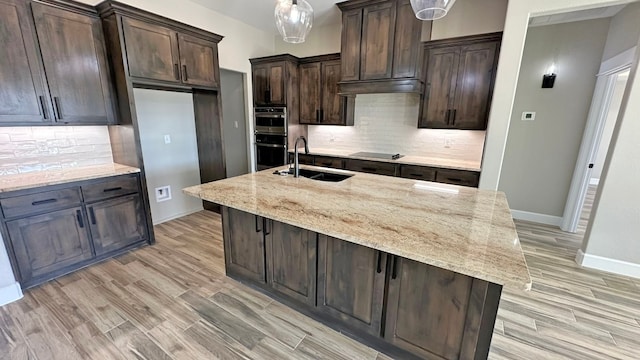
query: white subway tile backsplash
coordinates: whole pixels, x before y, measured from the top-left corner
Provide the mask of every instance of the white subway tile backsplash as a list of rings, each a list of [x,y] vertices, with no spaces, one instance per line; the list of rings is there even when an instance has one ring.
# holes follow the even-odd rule
[[[5,175],[76,167],[108,164],[113,162],[108,130],[106,126],[66,126],[62,127],[10,127],[0,128],[0,175]]]
[[[354,126],[350,127],[336,126],[309,126],[309,145],[313,148],[324,148],[356,152],[361,151],[392,153],[400,153],[404,155],[423,156],[447,158],[459,160],[481,161],[485,138],[485,131],[422,129],[417,129],[420,96],[416,94],[368,94],[356,96],[356,105]]]

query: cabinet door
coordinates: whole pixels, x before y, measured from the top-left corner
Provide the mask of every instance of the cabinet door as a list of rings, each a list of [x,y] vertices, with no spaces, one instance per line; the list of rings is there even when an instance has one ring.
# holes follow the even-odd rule
[[[366,332],[376,336],[380,336],[382,317],[387,255],[373,249],[344,241],[324,235],[319,235],[318,244],[318,294],[317,307],[324,313],[347,324],[352,327]]]
[[[388,291],[386,319],[384,335],[389,342],[424,358],[458,359],[460,354],[473,279],[467,276],[413,261],[393,256],[390,268],[391,273]]]
[[[409,0],[399,0],[397,3],[397,18],[395,32],[393,67],[393,78],[412,78],[417,76],[418,72],[421,47],[421,42],[422,22],[416,18],[415,14],[412,8]]]
[[[453,110],[457,79],[460,49],[458,46],[427,50],[426,87],[426,93],[424,100],[422,117],[420,120],[420,127],[437,128],[446,128],[450,127],[449,120]]]
[[[0,79],[2,79],[0,89],[0,123],[15,123],[36,124],[51,119],[50,104],[46,95],[44,79],[36,46],[33,28],[27,2],[19,0],[0,0],[0,43],[3,49],[3,53],[0,57]]]
[[[268,92],[269,86],[268,65],[264,64],[259,65],[254,65],[252,68],[253,85],[254,103],[257,106],[263,106],[269,104],[269,96]]]
[[[78,207],[7,222],[8,233],[13,247],[20,272],[23,286],[25,286],[38,277],[43,277],[89,259],[93,257],[88,234],[85,224],[84,216],[80,207]]]
[[[44,63],[45,71],[53,101],[54,112],[59,122],[69,123],[107,124],[115,122],[110,86],[111,80],[106,59],[106,52],[100,19],[82,15],[33,2],[32,5],[38,38]]]
[[[343,11],[341,47],[341,77],[342,81],[354,81],[360,79],[361,41],[362,35],[362,19],[363,13],[362,9]]]
[[[222,214],[224,245],[225,263],[227,274],[237,275],[249,280],[255,281],[259,283],[266,283],[265,253],[263,229],[264,225],[261,217],[231,208],[223,207]]]
[[[321,81],[322,85],[322,104],[320,116],[320,123],[328,125],[344,125],[345,121],[342,116],[343,112],[342,110],[343,104],[341,98],[338,94],[338,83],[341,77],[341,63],[341,60],[322,62],[322,77]]]
[[[396,6],[395,2],[387,2],[381,4],[365,7],[363,11],[361,51],[360,80],[388,79],[392,76],[393,53],[396,18]]]
[[[177,33],[167,28],[132,19],[123,18],[123,29],[127,52],[127,58],[129,75],[135,78],[164,81],[175,83],[180,83],[179,59]]]
[[[216,43],[183,34],[179,34],[179,47],[182,76],[183,83],[191,85],[213,88],[217,88],[219,84],[216,71],[216,66],[218,59]]]
[[[265,223],[265,231],[267,246],[268,283],[275,290],[291,298],[307,304],[315,305],[316,297],[316,266],[317,244],[317,234],[307,230],[268,219]]]
[[[315,63],[303,64],[299,66],[300,86],[300,116],[299,120],[301,124],[315,124],[320,121],[321,99],[322,88],[321,87],[321,63]]]
[[[369,173],[381,175],[395,176],[396,172],[396,164],[360,160],[348,159],[345,162],[345,170]]]
[[[136,195],[126,196],[96,203],[86,207],[89,213],[90,223],[90,228],[95,249],[97,256],[124,248],[129,245],[141,242],[147,239],[146,221],[140,195]]]
[[[498,47],[498,42],[489,42],[464,46],[461,48],[456,90],[456,95],[454,111],[451,117],[451,125],[456,128],[461,129],[482,130],[486,129],[492,94],[496,61],[496,55]]]
[[[275,105],[286,105],[286,62],[275,62],[277,63],[270,64],[268,70],[268,100],[270,104]]]

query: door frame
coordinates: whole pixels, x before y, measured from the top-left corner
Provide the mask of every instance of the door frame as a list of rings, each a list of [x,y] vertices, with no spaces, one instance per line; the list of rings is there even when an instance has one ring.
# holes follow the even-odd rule
[[[637,48],[635,46],[603,62],[597,75],[597,81],[575,168],[560,227],[562,231],[576,233],[589,184],[592,170],[589,166],[595,161],[608,114],[615,86],[617,75],[631,68]]]

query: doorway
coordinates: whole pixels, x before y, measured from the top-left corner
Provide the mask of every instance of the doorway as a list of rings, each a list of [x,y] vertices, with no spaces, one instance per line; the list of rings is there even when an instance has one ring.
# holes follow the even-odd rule
[[[611,139],[620,108],[636,49],[634,47],[602,63],[595,89],[593,99],[572,181],[571,186],[565,207],[561,229],[567,232],[575,233],[586,228],[591,210],[589,201],[585,203],[585,199],[593,196],[596,192],[602,170],[611,141]]]
[[[223,135],[227,175],[227,177],[232,177],[247,174],[249,170],[248,141],[246,109],[245,83],[245,74],[228,70],[220,69],[223,122]]]

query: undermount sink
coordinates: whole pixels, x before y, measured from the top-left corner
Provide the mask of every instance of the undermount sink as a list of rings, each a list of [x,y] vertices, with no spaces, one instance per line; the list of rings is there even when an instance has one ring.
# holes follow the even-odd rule
[[[329,182],[339,182],[347,179],[353,176],[352,174],[340,174],[336,173],[319,171],[304,169],[299,169],[299,176],[314,180]],[[293,175],[293,169],[290,169],[288,173]],[[273,174],[278,174],[281,172],[277,171]]]

